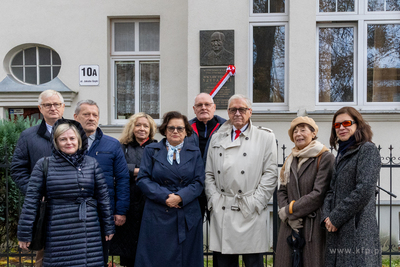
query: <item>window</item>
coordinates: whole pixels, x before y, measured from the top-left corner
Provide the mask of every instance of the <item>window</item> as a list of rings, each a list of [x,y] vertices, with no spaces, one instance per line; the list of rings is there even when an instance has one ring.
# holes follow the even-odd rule
[[[46,83],[57,77],[61,67],[61,60],[58,54],[53,50],[49,48],[38,46],[23,49],[15,54],[10,63],[10,69],[13,76],[15,78],[23,83],[37,85]]]
[[[333,0],[326,1],[319,0],[319,12],[317,16],[318,51],[317,62],[318,69],[317,94],[317,105],[321,108],[331,108],[335,106],[352,105],[359,108],[376,109],[390,109],[397,108],[400,100],[400,13],[397,5],[392,1],[379,0],[374,1],[370,0],[351,1]]]
[[[156,119],[160,119],[160,87],[159,83],[160,59],[160,24],[158,20],[114,20],[112,23],[112,53],[111,57],[113,73],[114,101],[114,120],[123,120],[127,119],[132,115],[138,112],[144,112]]]
[[[254,111],[283,110],[287,109],[286,93],[287,67],[286,61],[287,55],[286,47],[287,37],[286,31],[288,22],[287,7],[284,0],[251,0],[252,12],[250,15],[250,48],[251,46],[250,57],[251,61],[250,66],[251,79],[250,80],[250,99],[252,99]]]

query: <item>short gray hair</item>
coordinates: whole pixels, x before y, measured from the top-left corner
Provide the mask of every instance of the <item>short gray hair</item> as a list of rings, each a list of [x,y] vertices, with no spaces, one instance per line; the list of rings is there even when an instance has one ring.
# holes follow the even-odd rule
[[[88,99],[86,100],[82,100],[77,103],[75,110],[75,114],[78,115],[80,113],[81,107],[84,104],[91,105],[95,105],[97,107],[99,114],[100,112],[100,110],[96,102],[92,100]]]
[[[236,94],[232,96],[231,96],[229,100],[228,101],[228,108],[229,108],[231,101],[235,100],[236,99],[241,99],[245,100],[247,107],[248,108],[252,108],[252,106],[251,102],[249,98],[241,94]]]
[[[208,95],[210,96],[211,100],[211,103],[214,103],[214,101],[212,97],[211,97],[212,96],[207,93],[203,92],[202,92],[198,94],[197,94],[194,100],[194,104],[196,104],[196,101],[197,97],[203,94]]]
[[[53,96],[53,95],[57,95],[59,98],[62,104],[63,102],[64,104],[64,100],[61,94],[58,92],[54,90],[48,89],[50,90],[46,90],[42,92],[39,96],[38,100],[38,104],[41,105],[43,100],[43,98],[47,98]]]

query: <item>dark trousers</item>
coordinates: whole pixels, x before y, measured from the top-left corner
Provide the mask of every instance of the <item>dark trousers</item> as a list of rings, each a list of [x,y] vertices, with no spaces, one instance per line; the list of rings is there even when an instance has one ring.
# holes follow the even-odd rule
[[[106,235],[102,234],[102,242],[103,250],[104,266],[107,267],[108,267],[108,261],[109,253],[110,241],[105,241],[105,236]]]
[[[239,254],[223,254],[219,252],[215,252],[218,256],[217,255],[218,266],[221,267],[239,267]],[[264,266],[263,261],[263,254],[261,253],[257,253],[253,254],[242,254],[242,258],[244,262],[246,267],[262,267]]]

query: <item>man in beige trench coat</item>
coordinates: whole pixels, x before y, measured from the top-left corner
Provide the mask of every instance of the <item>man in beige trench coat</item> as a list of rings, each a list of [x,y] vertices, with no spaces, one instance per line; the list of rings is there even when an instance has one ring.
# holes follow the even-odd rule
[[[262,253],[268,251],[267,205],[276,187],[278,174],[277,161],[277,151],[274,134],[269,129],[253,125],[250,119],[252,112],[250,100],[242,95],[234,95],[229,99],[228,106],[229,120],[222,125],[218,132],[212,136],[207,158],[205,188],[208,201],[208,208],[211,212],[210,231],[210,249],[218,253],[218,267],[233,266],[238,266],[238,256],[242,253],[246,267],[263,267],[263,258]]]

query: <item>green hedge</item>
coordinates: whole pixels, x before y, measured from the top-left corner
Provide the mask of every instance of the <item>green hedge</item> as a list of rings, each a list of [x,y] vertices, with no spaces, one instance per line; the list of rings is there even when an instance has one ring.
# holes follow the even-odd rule
[[[0,244],[3,244],[6,240],[6,235],[7,231],[6,224],[6,178],[8,181],[8,208],[9,230],[9,237],[11,242],[16,242],[17,234],[17,228],[20,208],[23,202],[23,196],[21,196],[18,188],[11,178],[9,169],[7,170],[8,174],[6,177],[6,168],[0,168]],[[11,121],[4,119],[0,120],[0,164],[11,163],[13,153],[21,132],[26,129],[39,123],[39,121],[18,116],[15,121]]]

